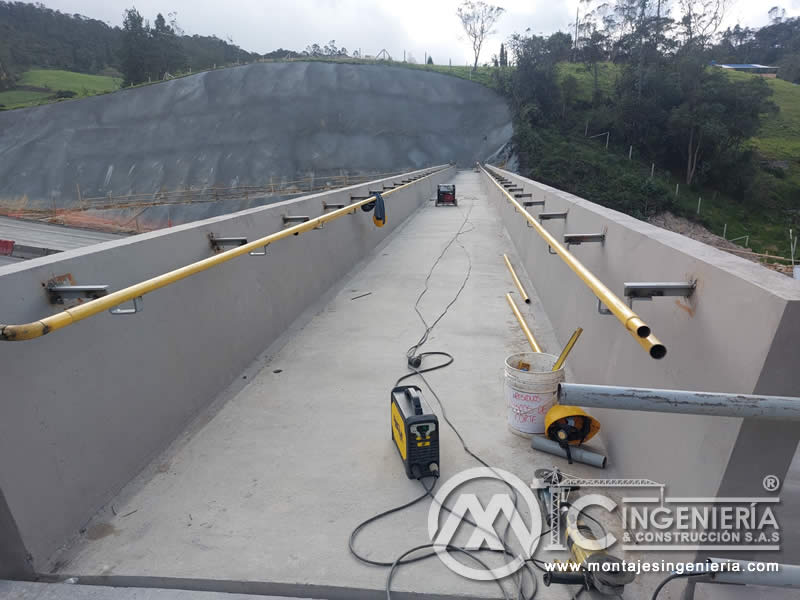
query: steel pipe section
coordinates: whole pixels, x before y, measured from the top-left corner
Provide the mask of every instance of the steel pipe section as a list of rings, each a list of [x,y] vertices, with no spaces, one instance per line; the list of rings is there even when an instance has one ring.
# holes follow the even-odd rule
[[[482,170],[515,208],[523,215],[530,225],[544,240],[552,249],[592,291],[595,295],[617,318],[642,347],[655,359],[663,358],[666,354],[666,347],[652,334],[649,326],[621,299],[617,296],[590,271],[551,234],[498,182],[493,174],[481,165]]]
[[[800,398],[779,396],[764,396],[737,394],[608,386],[567,383],[563,383],[559,385],[558,399],[561,404],[597,408],[605,408],[638,411],[748,418],[800,421]]]
[[[778,571],[768,571],[763,569],[764,562],[759,562],[709,557],[707,562],[719,565],[734,563],[738,564],[738,569],[734,570],[722,569],[712,573],[712,581],[717,583],[738,584],[787,588],[800,588],[800,566],[784,564],[778,564]]]

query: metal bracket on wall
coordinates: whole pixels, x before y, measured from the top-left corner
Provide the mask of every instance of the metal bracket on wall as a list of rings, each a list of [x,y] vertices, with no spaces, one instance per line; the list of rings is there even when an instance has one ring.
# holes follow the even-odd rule
[[[526,197],[530,198],[532,197],[532,193],[515,193],[514,196],[516,198],[526,198]]]
[[[247,237],[216,237],[212,234],[209,234],[209,240],[211,247],[214,252],[220,252],[230,247],[238,247],[247,244]]]
[[[583,234],[564,234],[563,240],[569,250],[571,245],[580,245],[584,243],[597,243],[604,244],[605,239],[607,232],[607,228],[604,228],[603,232],[599,233]]]
[[[626,282],[624,285],[624,294],[628,301],[628,305],[631,306],[634,300],[645,300],[650,301],[655,297],[672,296],[688,298],[692,296],[696,288],[696,280],[686,282],[640,282],[632,283]]]
[[[512,186],[507,188],[509,192],[515,193],[524,191],[524,188],[516,186]]]
[[[323,210],[336,209],[336,210],[344,208],[346,205],[342,203],[332,204],[328,204],[327,202],[323,200],[322,202],[322,206]]]
[[[523,202],[523,206],[529,207],[536,206],[542,206],[542,208],[545,204],[545,200],[533,200],[529,201],[525,201]]]
[[[248,243],[248,239],[245,237],[227,237],[217,238],[210,234],[209,238],[211,246],[215,253],[221,252],[222,251],[229,247],[235,247],[242,246]],[[248,253],[251,256],[264,256],[267,254],[265,245],[263,251],[252,251]]]
[[[561,212],[540,213],[538,217],[540,221],[559,219],[567,220],[568,211],[564,211]]]
[[[115,308],[109,309],[109,313],[113,315],[129,315],[136,314],[143,311],[143,303],[142,296],[138,296],[133,299],[133,307],[124,309],[122,308]]]
[[[108,285],[79,285],[75,286],[69,285],[48,285],[46,289],[51,304],[64,304],[64,301],[70,299],[85,299],[92,300],[108,295]]]
[[[300,216],[282,215],[284,226],[302,223],[310,221],[312,219],[308,216]],[[313,229],[321,229],[324,227],[324,223],[322,223]],[[299,235],[299,231],[293,235]]]
[[[612,311],[603,305],[602,301],[598,298],[597,301],[597,310],[599,314],[604,315],[613,315]]]

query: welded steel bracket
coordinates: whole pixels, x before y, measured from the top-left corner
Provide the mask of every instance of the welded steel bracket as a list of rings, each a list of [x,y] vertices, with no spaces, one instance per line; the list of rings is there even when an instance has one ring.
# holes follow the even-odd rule
[[[287,215],[282,215],[283,225],[289,225],[298,224],[310,221],[312,219],[308,216],[303,216],[295,215],[297,216]]]
[[[133,298],[133,308],[121,308],[117,307],[109,309],[109,313],[113,315],[129,315],[136,314],[143,311],[143,301],[141,296],[136,296],[138,297]]]
[[[597,302],[597,310],[599,314],[604,315],[613,315],[612,311],[607,308],[598,297]]]
[[[311,217],[307,216],[303,216],[295,215],[297,216],[287,215],[284,214],[282,217],[284,226],[303,223],[311,220]],[[313,229],[321,229],[324,227],[324,223],[321,223],[317,226]],[[294,233],[295,236],[299,235],[299,232]]]
[[[524,198],[528,197],[528,198],[532,197],[532,193],[515,193],[514,196],[516,198]]]
[[[77,299],[85,299],[92,300],[108,295],[108,285],[79,285],[75,286],[69,285],[47,285],[47,290],[49,298],[51,304],[64,304],[64,300]]]
[[[331,209],[336,210],[340,209],[345,208],[346,205],[342,203],[330,204],[323,200],[322,203],[323,210],[327,210]]]
[[[568,211],[564,211],[562,212],[540,213],[538,217],[540,221],[548,220],[561,219],[566,220],[567,218]]]
[[[209,238],[211,246],[215,253],[221,252],[222,251],[229,247],[237,247],[245,245],[249,242],[246,237],[229,237],[217,238],[210,234]],[[262,251],[252,251],[248,253],[251,256],[265,256],[267,253],[265,245]]]
[[[216,237],[212,234],[209,234],[209,239],[213,252],[220,252],[228,248],[241,246],[247,244],[247,237]]]
[[[696,280],[686,282],[638,282],[634,283],[626,282],[624,285],[624,294],[628,301],[628,305],[632,306],[634,300],[644,300],[651,301],[654,297],[671,296],[682,297],[687,298],[692,296],[696,288]]]
[[[602,233],[578,234],[564,234],[563,240],[569,250],[571,245],[580,245],[584,243],[599,243],[603,245],[607,234],[607,230],[605,227]]]
[[[537,206],[542,206],[542,208],[545,204],[545,200],[532,200],[528,201],[524,201],[522,205],[528,207]]]

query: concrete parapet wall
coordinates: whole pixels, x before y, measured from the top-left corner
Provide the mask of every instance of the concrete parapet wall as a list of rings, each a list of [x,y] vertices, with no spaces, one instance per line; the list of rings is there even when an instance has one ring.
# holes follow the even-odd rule
[[[564,233],[597,233],[607,230],[606,242],[573,246],[571,252],[621,299],[624,282],[697,281],[697,290],[690,299],[667,297],[634,302],[633,308],[669,350],[663,360],[652,360],[615,317],[599,315],[595,296],[558,256],[548,254],[547,245],[488,177],[484,180],[562,344],[578,325],[585,330],[568,361],[579,383],[800,396],[800,283],[736,256],[501,169],[491,169],[533,194],[533,200],[545,200],[545,206],[527,208],[534,217],[542,212],[568,211],[567,220],[546,220],[543,226],[561,241]],[[650,478],[667,484],[668,494],[690,496],[763,495],[762,480],[767,473],[785,477],[800,438],[800,430],[793,424],[728,418],[591,410],[601,421],[612,473],[622,476]]]
[[[453,176],[452,166],[386,197],[388,223],[377,229],[370,214],[346,215],[318,229],[269,245],[266,257],[243,256],[144,296],[142,313],[130,316],[99,315],[27,342],[0,343],[0,498],[5,497],[11,519],[0,514],[0,556],[19,556],[19,548],[5,547],[22,543],[37,569],[155,456],[159,453],[272,342],[414,211],[435,194],[436,185]],[[55,277],[67,277],[74,285],[109,284],[112,291],[211,256],[209,236],[258,238],[283,228],[282,215],[320,216],[323,202],[349,204],[351,195],[362,195],[393,180],[389,179],[313,195],[37,259],[0,268],[0,321],[7,324],[30,322],[64,309],[50,304],[42,286]]]

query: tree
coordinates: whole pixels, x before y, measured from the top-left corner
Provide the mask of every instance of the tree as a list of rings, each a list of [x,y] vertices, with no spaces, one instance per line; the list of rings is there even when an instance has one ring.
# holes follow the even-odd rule
[[[508,66],[508,60],[507,55],[504,44],[502,42],[500,47],[499,62],[499,66],[504,67]]]
[[[121,68],[124,78],[123,85],[134,85],[146,81],[148,77],[148,50],[149,26],[141,15],[134,7],[124,11],[122,44],[121,53]]]
[[[685,44],[689,46],[696,46],[701,49],[709,45],[722,23],[729,0],[679,0],[680,9],[683,15],[680,23],[683,30]]]
[[[724,154],[739,152],[744,141],[756,134],[760,125],[760,115],[775,110],[775,106],[767,100],[773,92],[762,78],[749,78],[745,81],[732,80],[718,69],[708,69],[702,59],[689,54],[678,57],[677,66],[683,101],[671,111],[669,122],[670,133],[686,161],[685,182],[690,186],[695,179],[700,165]]]
[[[163,15],[159,13],[156,18],[151,32],[151,62],[158,78],[163,78],[166,73],[179,70],[186,62],[186,58],[174,29],[175,18],[171,19],[173,24],[168,25]]]
[[[566,117],[566,109],[572,104],[578,93],[579,87],[579,83],[576,77],[570,74],[562,80],[561,85],[563,101],[562,118]]]
[[[474,57],[473,72],[476,72],[482,46],[487,37],[496,32],[492,29],[504,11],[502,7],[487,4],[481,0],[476,1],[466,0],[457,8],[457,14],[472,46]]]
[[[427,60],[427,64],[429,65],[433,65],[434,64],[433,60],[431,56],[428,56]]]
[[[340,50],[337,48],[335,40],[330,40],[328,44],[324,48],[324,54],[327,56],[336,56],[340,54]]]

